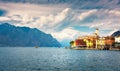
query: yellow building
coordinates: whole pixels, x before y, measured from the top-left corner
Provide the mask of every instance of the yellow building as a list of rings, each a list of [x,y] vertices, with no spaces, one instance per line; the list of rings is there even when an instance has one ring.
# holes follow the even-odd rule
[[[83,39],[83,40],[86,44],[87,48],[93,48],[94,46],[94,41],[95,37],[93,36],[79,36],[78,39]]]
[[[105,45],[105,38],[103,37],[99,38],[97,41],[97,45],[99,49],[103,49]]]

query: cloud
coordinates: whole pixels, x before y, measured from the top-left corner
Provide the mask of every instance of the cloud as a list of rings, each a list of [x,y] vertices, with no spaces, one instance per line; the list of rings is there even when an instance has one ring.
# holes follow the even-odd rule
[[[22,3],[1,3],[0,1],[0,8],[4,10],[8,11],[7,15],[11,15],[10,16],[19,14],[20,15],[27,15],[25,14],[35,16],[42,16],[40,15],[44,16],[43,15],[55,14],[59,12],[67,7],[69,7],[69,5],[65,4],[50,5],[44,4],[45,5],[41,4],[43,5],[40,4],[40,5],[25,3],[26,4]]]
[[[70,10],[71,9],[66,7],[70,7],[68,5],[64,4],[58,5],[60,4],[56,5],[40,5],[30,4],[14,3],[0,3],[0,8],[7,10],[8,12],[5,17],[0,18],[1,22],[9,22],[15,24],[13,25],[22,26],[29,26],[29,27],[42,29],[44,31],[48,31],[45,29],[50,29],[57,26],[66,18],[68,13]]]
[[[95,9],[92,10],[89,10],[80,14],[78,17],[78,18],[80,21],[83,20],[89,16],[95,13],[96,12],[98,11]]]
[[[119,24],[120,22],[119,17],[120,19],[119,11],[120,11],[118,8],[117,10],[115,9],[110,10],[106,9],[100,9],[102,10],[98,10],[98,11],[93,14],[95,15],[91,15],[90,18],[92,18],[92,16],[96,16],[95,20],[94,18],[93,21],[85,23],[84,25],[84,23],[80,25],[83,26],[87,26],[91,28],[99,28],[105,30],[110,30],[119,29],[120,25]],[[89,19],[84,19],[86,21]],[[79,20],[79,22],[80,22],[80,21]]]
[[[62,11],[63,12],[58,13],[55,15],[41,16],[40,19],[41,23],[42,23],[47,27],[53,27],[57,25],[59,25],[59,23],[63,21],[67,16],[68,11],[69,13],[70,8],[67,8]],[[42,25],[42,27],[43,27],[43,26]]]
[[[104,9],[102,8],[106,9],[110,8],[108,9],[119,8],[120,6],[120,1],[118,0],[74,0],[76,1],[72,0],[0,0],[0,2],[9,3],[25,3],[36,4],[40,4],[38,5],[43,4],[56,4],[54,5],[61,4],[67,4],[72,5],[70,6],[74,9]]]
[[[57,39],[62,45],[63,46],[69,46],[69,42],[76,39],[77,37],[81,35],[81,36],[84,35],[88,35],[88,33],[83,32],[76,30],[71,27],[68,27],[66,28],[61,31],[57,32],[53,32],[51,33],[53,37],[57,38]]]
[[[116,16],[120,16],[120,10],[111,10],[110,9],[109,14],[112,14]]]
[[[0,17],[0,21],[7,21],[11,19],[7,17]]]
[[[111,35],[115,32],[119,30],[120,29],[115,29],[111,31],[110,31],[108,35]]]
[[[18,23],[17,26],[28,26],[32,28],[38,28],[48,33],[52,33],[50,32],[53,31],[61,24],[62,24],[62,21],[67,17],[67,13],[68,13],[70,9],[68,8],[64,9],[63,11],[59,12],[58,13],[54,15],[55,14],[51,14],[46,16],[47,15],[36,17],[32,17],[31,15],[31,17],[27,15],[25,16],[23,16],[22,20],[21,18],[21,23]]]
[[[67,27],[69,28],[66,28],[63,30],[59,32],[55,32],[51,34],[59,40],[59,41],[68,40],[73,40],[79,36],[82,35],[89,35],[87,33],[78,31],[79,30],[75,30],[71,27]]]

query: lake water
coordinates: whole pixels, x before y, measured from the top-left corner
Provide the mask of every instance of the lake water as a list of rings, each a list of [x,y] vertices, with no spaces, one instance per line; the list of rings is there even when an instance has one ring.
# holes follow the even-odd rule
[[[120,51],[109,51],[91,50],[73,50],[61,48],[26,48],[28,47],[22,48],[23,47],[10,48],[6,47],[6,48],[1,47],[0,50],[0,71],[120,71]]]

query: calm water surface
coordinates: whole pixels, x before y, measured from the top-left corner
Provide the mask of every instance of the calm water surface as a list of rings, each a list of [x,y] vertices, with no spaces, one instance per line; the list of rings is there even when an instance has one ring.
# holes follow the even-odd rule
[[[88,50],[74,50],[59,48],[27,48],[18,47],[20,48],[2,48],[1,46],[0,51],[0,71],[120,71],[120,51],[106,51]]]

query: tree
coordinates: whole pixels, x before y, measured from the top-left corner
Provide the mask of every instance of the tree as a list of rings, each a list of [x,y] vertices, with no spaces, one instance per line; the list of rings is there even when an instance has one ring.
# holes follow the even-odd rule
[[[70,46],[74,45],[74,41],[70,41]]]

